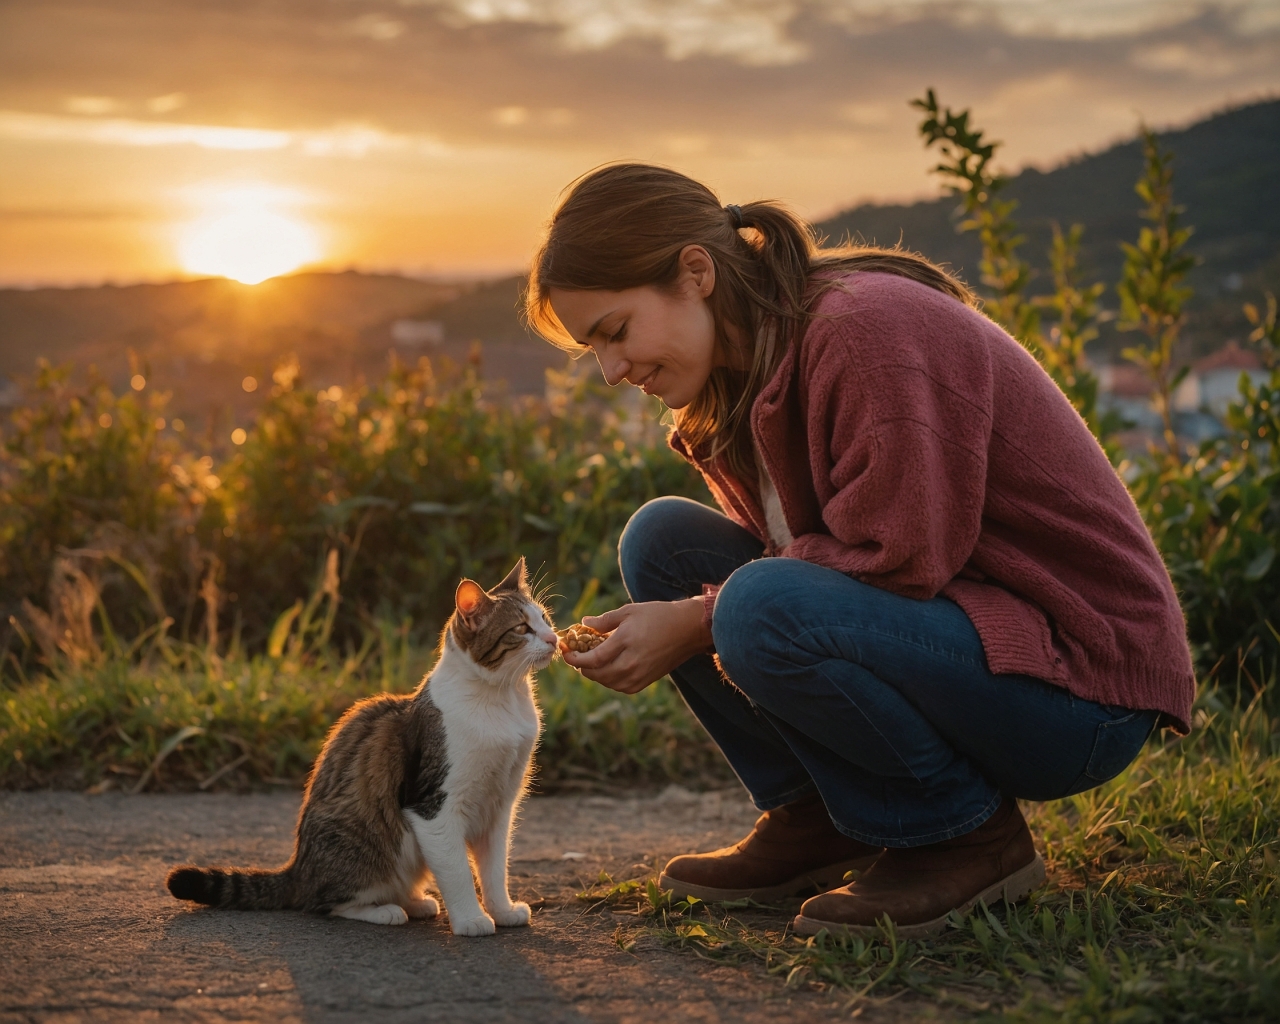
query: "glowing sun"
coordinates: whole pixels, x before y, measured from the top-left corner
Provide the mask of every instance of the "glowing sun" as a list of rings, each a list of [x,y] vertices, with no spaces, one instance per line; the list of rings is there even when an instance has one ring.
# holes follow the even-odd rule
[[[246,284],[253,284],[294,270],[319,258],[320,248],[316,234],[307,224],[269,208],[273,195],[261,189],[226,190],[217,197],[216,208],[207,215],[184,226],[179,233],[178,252],[181,265],[188,273],[226,277]]]

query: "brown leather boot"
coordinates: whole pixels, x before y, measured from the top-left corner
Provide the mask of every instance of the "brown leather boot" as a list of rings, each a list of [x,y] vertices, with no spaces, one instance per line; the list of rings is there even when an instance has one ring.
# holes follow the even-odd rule
[[[979,901],[1018,901],[1045,881],[1045,869],[1016,801],[1007,796],[992,817],[968,834],[941,842],[913,848],[889,848],[856,882],[807,900],[794,923],[795,933],[808,936],[823,929],[842,934],[875,934],[881,917],[888,916],[900,937],[917,937],[941,931],[951,910],[966,912]]]
[[[834,827],[821,797],[815,794],[763,813],[750,834],[734,846],[707,853],[676,857],[667,864],[658,880],[661,888],[671,890],[676,899],[692,895],[711,902],[751,897],[762,901],[791,897],[815,886],[820,891],[841,883],[847,871],[865,871],[882,850],[845,836]]]

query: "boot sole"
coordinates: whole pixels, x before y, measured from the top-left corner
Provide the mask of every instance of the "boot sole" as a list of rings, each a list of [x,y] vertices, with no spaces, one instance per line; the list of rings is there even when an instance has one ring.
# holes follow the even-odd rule
[[[1046,871],[1042,857],[1037,853],[1031,862],[983,890],[957,909],[964,916],[981,900],[989,905],[1002,899],[1014,904],[1044,883]],[[814,935],[825,929],[833,935],[874,936],[880,933],[880,925],[853,925],[810,918],[800,914],[793,921],[793,932],[799,935]],[[895,934],[901,938],[916,938],[937,934],[947,927],[950,912],[930,921],[909,925],[895,925]]]
[[[874,863],[880,854],[875,854],[822,867],[799,875],[787,882],[775,886],[737,889],[722,889],[685,882],[662,873],[657,883],[661,889],[671,891],[673,897],[678,899],[693,896],[708,902],[723,902],[748,898],[763,901],[783,899],[794,896],[809,888],[816,887],[820,893],[844,884],[844,875],[849,871],[864,871]]]

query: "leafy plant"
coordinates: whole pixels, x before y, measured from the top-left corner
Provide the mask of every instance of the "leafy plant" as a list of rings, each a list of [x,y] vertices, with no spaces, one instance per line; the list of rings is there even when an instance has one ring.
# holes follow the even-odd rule
[[[1143,129],[1144,172],[1135,189],[1145,205],[1141,216],[1150,223],[1141,229],[1137,244],[1124,244],[1126,259],[1117,289],[1120,300],[1120,330],[1139,330],[1147,337],[1143,344],[1125,349],[1123,354],[1144,368],[1155,384],[1154,403],[1163,423],[1163,440],[1171,457],[1179,458],[1171,395],[1189,370],[1189,366],[1176,367],[1173,353],[1185,320],[1184,307],[1193,292],[1181,283],[1197,261],[1184,249],[1194,230],[1179,223],[1183,209],[1173,202],[1172,154],[1162,149],[1153,131]]]
[[[1013,335],[1038,359],[1102,442],[1120,425],[1114,416],[1104,420],[1097,409],[1098,382],[1085,357],[1085,345],[1096,336],[1097,302],[1104,289],[1098,284],[1083,286],[1079,279],[1078,258],[1083,225],[1074,225],[1064,234],[1056,224],[1050,258],[1055,289],[1050,296],[1030,297],[1031,266],[1016,253],[1024,239],[1013,218],[1018,203],[999,197],[1009,180],[991,167],[1000,143],[986,140],[983,131],[971,125],[969,110],[956,111],[940,106],[933,88],[911,104],[926,114],[918,129],[927,147],[937,146],[943,158],[934,168],[951,192],[960,197],[963,214],[960,230],[977,232],[981,245],[980,282],[987,289],[983,310]],[[1046,333],[1043,312],[1048,310],[1053,322]]]

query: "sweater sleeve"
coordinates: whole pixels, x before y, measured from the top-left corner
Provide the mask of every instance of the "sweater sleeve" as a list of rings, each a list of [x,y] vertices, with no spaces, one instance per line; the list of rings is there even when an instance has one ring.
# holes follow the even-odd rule
[[[806,385],[806,428],[814,477],[821,490],[822,520],[828,532],[811,532],[798,537],[781,554],[828,566],[883,589],[917,599],[931,599],[960,572],[976,546],[981,529],[991,424],[991,365],[980,330],[954,315],[944,324],[897,309],[882,312],[873,306],[858,316],[836,323],[816,321],[806,335],[800,370]]]

